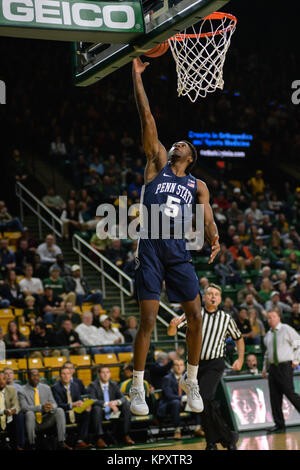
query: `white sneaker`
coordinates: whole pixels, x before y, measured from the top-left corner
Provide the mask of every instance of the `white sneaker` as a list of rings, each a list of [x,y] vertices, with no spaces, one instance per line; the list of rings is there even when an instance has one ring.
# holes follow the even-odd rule
[[[135,387],[131,387],[129,394],[130,400],[131,401],[130,410],[134,415],[148,415],[149,413],[149,409],[147,404],[145,400],[145,392],[144,388],[142,389]]]
[[[193,413],[194,412],[199,413],[203,411],[204,408],[202,399],[200,395],[198,383],[187,379],[187,377],[186,373],[181,377],[180,382],[181,388],[183,389],[187,396],[187,403]]]

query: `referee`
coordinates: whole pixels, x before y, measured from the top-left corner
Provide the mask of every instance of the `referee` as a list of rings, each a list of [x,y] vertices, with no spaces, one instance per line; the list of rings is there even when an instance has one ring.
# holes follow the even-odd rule
[[[272,413],[275,424],[273,428],[269,429],[268,432],[285,432],[285,424],[282,406],[283,395],[285,395],[300,413],[300,396],[295,392],[293,380],[293,368],[299,364],[300,352],[300,336],[291,326],[281,323],[280,314],[273,310],[268,313],[268,322],[270,329],[265,336],[264,341],[266,348],[262,375],[265,379],[268,369],[268,380]]]
[[[236,450],[236,445],[238,438],[238,434],[230,430],[224,420],[215,399],[216,390],[225,369],[225,341],[227,336],[231,336],[235,341],[237,346],[238,358],[232,365],[232,369],[236,371],[241,370],[243,364],[245,347],[242,335],[232,317],[219,308],[221,301],[222,290],[217,284],[210,284],[205,288],[203,297],[204,303],[202,310],[202,347],[199,364],[198,375],[198,382],[204,404],[204,410],[201,415],[201,422],[206,440],[206,450],[218,450],[216,445],[219,441],[223,446],[229,450]],[[184,315],[172,319],[169,326],[168,331],[168,335],[175,335],[179,324],[185,321]]]

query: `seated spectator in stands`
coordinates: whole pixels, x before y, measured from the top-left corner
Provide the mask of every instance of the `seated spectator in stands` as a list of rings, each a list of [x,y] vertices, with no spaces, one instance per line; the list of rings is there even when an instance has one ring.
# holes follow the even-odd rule
[[[237,314],[237,309],[234,305],[234,304],[233,300],[229,297],[225,297],[224,301],[222,303],[222,308],[224,312],[229,314],[233,317],[235,317]]]
[[[241,332],[245,342],[245,345],[253,345],[254,343],[254,339],[255,335],[252,329],[248,316],[248,312],[247,308],[241,308],[238,312],[237,316],[235,319],[237,326],[240,331]]]
[[[38,278],[42,280],[47,277],[48,277],[49,269],[49,264],[42,264],[41,261],[40,255],[37,253],[34,254],[33,271],[33,276]]]
[[[220,191],[217,195],[215,199],[213,200],[213,204],[217,204],[223,211],[225,211],[230,208],[231,204],[230,203],[225,197],[224,191]]]
[[[100,159],[98,155],[94,155],[92,161],[89,166],[89,169],[94,171],[100,176],[102,176],[104,173],[104,167],[102,163],[101,164]]]
[[[111,246],[105,250],[105,251],[104,255],[114,264],[118,267],[122,267],[126,259],[126,252],[124,248],[122,247],[120,239],[114,239],[116,240],[112,240]],[[110,267],[110,271],[114,274],[114,272]]]
[[[54,295],[52,287],[46,287],[44,291],[44,295],[40,296],[40,309],[44,322],[49,325],[53,325],[56,321],[57,315],[64,312],[64,302],[62,298]]]
[[[258,256],[261,258],[261,262],[262,266],[270,265],[275,267],[278,268],[284,268],[285,264],[276,257],[278,256],[274,256],[272,251],[264,244],[264,240],[262,236],[258,235],[255,240],[254,244],[251,245],[251,251],[253,255],[254,256]]]
[[[67,361],[61,366],[66,367],[68,367],[70,371],[72,376],[71,381],[72,382],[76,383],[80,390],[80,394],[82,395],[86,395],[87,391],[86,388],[83,383],[82,380],[76,377],[75,374],[76,371],[73,363],[69,361]]]
[[[21,239],[19,245],[19,247],[15,254],[16,260],[16,269],[17,267],[19,273],[22,274],[24,270],[26,264],[33,264],[34,260],[34,256],[35,252],[34,249],[29,249],[28,245],[28,241],[25,239]]]
[[[3,402],[3,406],[0,410],[0,416],[1,424],[0,429],[5,431],[9,440],[9,450],[23,450],[25,442],[24,423],[24,419],[17,418],[20,412],[20,406],[19,401],[15,387],[7,384],[7,380],[6,375],[4,371],[0,371],[0,393],[2,397]]]
[[[123,333],[127,327],[126,320],[124,320],[121,316],[121,310],[120,306],[114,305],[111,309],[110,316],[109,314],[112,324],[112,326],[117,328],[119,329],[121,333]]]
[[[298,274],[295,279],[296,282],[294,283],[292,287],[291,294],[293,301],[296,302],[300,303],[300,274]]]
[[[1,266],[7,270],[14,269],[16,268],[16,264],[15,253],[11,250],[9,248],[9,242],[7,239],[3,238],[0,241],[0,250]]]
[[[132,346],[127,346],[123,345],[124,341],[124,337],[121,333],[118,328],[112,327],[110,318],[104,314],[99,318],[101,327],[99,328],[99,332],[100,342],[101,348],[100,353],[113,353],[117,354],[120,352],[130,352],[133,350]]]
[[[280,301],[291,305],[293,301],[291,296],[288,290],[286,282],[282,281],[280,281],[277,286],[278,289],[280,294]]]
[[[263,278],[260,284],[260,289],[258,293],[263,302],[263,303],[267,302],[270,298],[271,293],[274,289],[273,285],[269,278]]]
[[[30,333],[29,338],[30,344],[30,348],[36,348],[41,350],[35,351],[31,353],[31,357],[41,358],[46,357],[59,357],[61,352],[57,349],[48,349],[53,348],[57,346],[57,342],[56,335],[52,328],[47,328],[43,321],[37,321],[33,329]]]
[[[63,278],[67,276],[71,276],[72,275],[72,271],[71,267],[72,266],[67,263],[66,263],[62,253],[56,256],[56,262],[49,268],[51,269],[52,268],[53,269],[54,267],[59,269],[60,271],[60,276]]]
[[[26,166],[24,161],[20,155],[20,151],[18,149],[14,149],[12,153],[12,157],[9,161],[9,166],[8,164],[9,171],[11,175],[14,175],[15,181],[23,182],[26,181],[28,174],[27,176],[27,171]]]
[[[223,238],[224,242],[228,248],[230,246],[233,244],[233,237],[236,235],[237,229],[235,225],[230,225],[227,230],[226,234],[224,234]]]
[[[243,270],[251,268],[253,269],[260,270],[261,268],[261,260],[259,256],[254,257],[248,247],[242,244],[240,240],[239,236],[235,235],[233,238],[233,245],[229,247],[229,250],[233,256],[239,270]]]
[[[140,197],[141,191],[143,184],[143,175],[136,173],[134,176],[134,181],[129,184],[128,187],[128,197],[134,200],[135,198],[133,193],[136,192],[137,192],[138,197]]]
[[[82,315],[82,322],[75,329],[79,336],[80,342],[85,346],[90,346],[89,350],[90,349],[93,355],[95,354],[99,354],[101,349],[100,344],[101,340],[98,328],[93,325],[93,316],[91,312],[85,311]]]
[[[282,205],[283,205],[282,201],[280,201],[279,202],[277,193],[273,193],[270,198],[270,199],[268,203],[268,208],[272,213],[272,215],[276,215],[280,213],[282,209]]]
[[[65,319],[62,323],[60,328],[57,332],[56,337],[58,347],[59,346],[66,346],[67,348],[61,350],[61,355],[66,357],[67,361],[70,355],[82,355],[86,354],[86,350],[82,345],[80,341],[78,333],[74,330],[72,323],[70,319]]]
[[[42,202],[52,211],[57,215],[60,216],[62,212],[66,207],[65,201],[63,199],[60,195],[55,194],[55,190],[52,187],[48,189],[47,195],[46,195],[42,198]]]
[[[91,303],[103,305],[103,300],[101,291],[94,289],[90,289],[88,282],[85,278],[81,277],[80,272],[80,265],[72,265],[72,276],[67,276],[65,279],[66,291],[67,293],[71,292],[75,292],[76,296],[76,304],[80,306],[85,302],[91,302]]]
[[[300,332],[300,307],[299,303],[295,302],[293,302],[292,307],[292,311],[291,311],[289,316],[286,320],[285,322],[295,329],[298,332]]]
[[[25,306],[22,317],[21,316],[21,321],[23,325],[27,323],[28,324],[32,327],[35,325],[37,321],[42,320],[42,317],[39,310],[36,305],[36,298],[30,295],[25,297]]]
[[[88,231],[95,230],[98,222],[100,222],[98,218],[92,216],[87,204],[84,200],[79,203],[79,218],[78,218],[80,225],[80,230],[83,231]]]
[[[237,230],[237,234],[240,238],[240,239],[243,244],[247,244],[249,242],[250,238],[250,233],[246,231],[246,226],[244,222],[243,221],[239,223],[238,222]]]
[[[271,268],[268,266],[264,266],[261,271],[256,280],[255,285],[256,290],[259,291],[260,289],[261,283],[263,279],[269,279],[270,281],[271,275]]]
[[[24,385],[19,394],[20,407],[25,416],[25,426],[30,450],[36,450],[36,432],[54,427],[55,427],[58,439],[58,448],[61,450],[72,450],[65,442],[66,436],[66,424],[64,412],[61,408],[58,408],[53,396],[50,386],[42,383],[40,383],[40,375],[38,369],[31,369],[28,373],[28,383]]]
[[[249,308],[254,308],[257,312],[259,316],[259,318],[264,322],[262,323],[266,324],[267,312],[263,305],[257,302],[252,293],[250,293],[246,295],[245,300],[241,305],[240,303],[240,308],[246,308],[248,312]]]
[[[288,237],[289,233],[289,223],[284,213],[280,213],[276,222],[275,222],[280,232],[283,239],[285,239]]]
[[[80,226],[79,217],[79,212],[76,206],[76,201],[71,199],[68,202],[67,208],[62,211],[61,217],[60,217],[63,223],[63,234],[65,238],[69,240],[72,239],[74,232],[79,230]]]
[[[36,249],[38,245],[38,243],[37,239],[33,237],[28,228],[29,227],[25,227],[24,226],[23,231],[22,239],[26,239],[28,244],[28,248],[31,249]],[[19,246],[18,244],[17,242],[17,246]]]
[[[45,242],[39,245],[37,249],[37,252],[40,256],[40,260],[42,264],[48,264],[49,266],[55,262],[56,261],[56,257],[57,255],[62,253],[61,248],[55,244],[55,238],[52,234],[48,234],[45,239]]]
[[[253,308],[248,309],[248,318],[250,322],[251,327],[254,334],[253,340],[253,344],[261,345],[262,343],[263,336],[265,335],[265,328],[263,323],[258,317],[257,311]]]
[[[39,303],[39,296],[42,296],[44,293],[44,289],[42,283],[42,281],[38,278],[32,277],[33,273],[33,269],[32,265],[29,264],[25,266],[25,270],[24,273],[25,277],[19,282],[19,284],[21,291],[24,296],[33,295]]]
[[[263,173],[261,170],[257,170],[256,173],[256,175],[249,179],[248,184],[253,196],[255,196],[259,193],[264,193],[265,189],[265,183],[262,177]]]
[[[67,152],[65,143],[62,140],[61,136],[56,136],[54,140],[50,143],[50,149],[49,153],[52,158],[53,158],[55,163],[60,163],[65,160],[67,156]]]
[[[58,331],[61,327],[63,321],[67,319],[69,319],[72,323],[74,327],[78,326],[81,322],[81,318],[80,314],[76,311],[74,310],[75,308],[72,302],[68,301],[64,301],[64,311],[56,316],[56,328]]]
[[[24,308],[24,297],[17,279],[15,270],[9,270],[5,279],[5,281],[0,287],[0,294],[2,298],[1,303],[1,308],[7,308],[10,306],[18,308]]]
[[[292,311],[292,310],[291,306],[285,303],[280,301],[280,295],[279,291],[273,291],[270,296],[270,300],[268,300],[265,304],[265,310],[270,311],[276,307],[278,307],[280,312],[281,317],[284,313],[288,313]]]
[[[25,355],[25,351],[11,351],[9,350],[24,349],[30,347],[30,343],[24,334],[20,333],[17,322],[13,320],[8,323],[7,329],[7,333],[5,334],[3,339],[5,343],[6,349],[6,354],[7,358],[23,358]]]
[[[23,232],[23,226],[19,218],[18,217],[14,217],[9,213],[7,208],[5,205],[4,201],[0,201],[0,232],[7,232],[14,231]]]
[[[137,327],[138,325],[137,320],[135,316],[129,316],[126,320],[127,329],[125,330],[123,334],[124,334],[125,343],[134,343],[135,338],[137,331]]]
[[[101,254],[105,254],[105,251],[111,247],[112,245],[112,240],[108,237],[103,239],[98,237],[97,233],[94,233],[91,238],[90,241],[91,246],[96,250],[100,252]],[[95,257],[96,259],[96,255],[94,255]],[[98,258],[97,256],[97,260],[98,262]],[[99,221],[100,220],[96,221],[99,222]]]
[[[231,207],[226,211],[226,215],[228,220],[228,224],[231,225],[237,225],[239,216],[242,215],[243,215],[243,211],[238,208],[238,205],[236,201],[234,201],[231,203]]]
[[[199,288],[201,295],[203,295],[205,290],[205,289],[209,284],[208,278],[203,276],[199,280]]]
[[[92,422],[97,438],[96,448],[104,448],[108,446],[103,439],[104,432],[103,430],[102,421],[106,419],[111,419],[112,431],[112,435],[117,436],[117,427],[120,427],[120,418],[122,421],[122,427],[124,443],[127,445],[133,445],[134,443],[129,434],[131,423],[131,416],[129,403],[126,397],[121,393],[117,384],[110,379],[111,375],[109,367],[103,365],[98,368],[98,378],[90,384],[88,388],[88,392],[91,398],[96,400],[92,406]]]
[[[238,304],[240,304],[244,302],[246,297],[248,294],[252,294],[257,302],[261,302],[262,300],[259,295],[259,294],[255,288],[252,280],[250,279],[246,279],[245,282],[245,286],[237,292],[237,300]]]
[[[292,252],[296,254],[296,260],[299,264],[300,258],[300,251],[296,249],[292,240],[287,238],[284,242],[285,248],[283,252],[283,256],[287,259]]]
[[[98,304],[96,304],[92,306],[90,310],[93,316],[93,322],[92,324],[98,328],[101,326],[100,323],[100,317],[103,313],[102,309],[100,308]]]
[[[299,262],[297,258],[297,254],[293,251],[287,256],[289,257],[285,258],[284,257],[286,269],[288,270],[290,276],[296,273],[299,267]]]
[[[60,370],[60,379],[52,385],[52,392],[55,400],[59,408],[61,408],[65,411],[66,424],[78,424],[78,438],[74,449],[82,450],[91,447],[89,443],[89,428],[91,413],[91,406],[81,413],[76,413],[72,408],[81,407],[84,403],[81,397],[81,392],[79,386],[72,379],[72,375],[71,370],[67,367],[63,366]]]
[[[12,367],[7,366],[7,367],[4,368],[3,371],[5,375],[7,383],[7,385],[12,386],[16,389],[17,393],[22,389],[22,385],[19,383],[15,381],[15,375],[14,371]],[[23,447],[22,445],[21,447]]]
[[[163,377],[169,373],[173,365],[173,361],[178,358],[177,357],[176,353],[169,354],[165,352],[160,352],[157,356],[155,363],[151,365],[149,369],[150,375],[150,381],[155,389],[162,389],[162,381]]]
[[[295,226],[290,226],[289,238],[293,243],[294,245],[297,250],[300,250],[300,237],[297,231],[296,230]]]
[[[270,215],[268,214],[263,213],[263,220],[261,226],[262,230],[263,228],[263,233],[266,235],[271,235],[272,230],[273,226],[272,222],[270,220]]]
[[[222,286],[223,286],[227,284],[233,284],[233,285],[242,283],[242,280],[239,274],[234,270],[232,266],[227,264],[227,261],[226,254],[220,254],[218,261],[214,268],[215,272],[218,277],[219,284],[220,282]]]
[[[258,210],[258,204],[256,200],[252,200],[250,204],[250,207],[246,209],[244,213],[245,217],[247,217],[249,213],[250,214],[251,214],[253,218],[255,223],[259,223],[258,224],[262,222],[263,216],[262,212],[259,208]]]
[[[52,265],[49,270],[50,277],[44,279],[43,282],[44,289],[51,288],[55,297],[60,297],[66,302],[70,301],[74,306],[76,303],[76,296],[74,292],[66,292],[66,288],[65,281],[60,275],[60,269],[58,266]]]
[[[240,372],[243,374],[250,374],[255,375],[259,374],[258,365],[258,361],[256,355],[252,353],[248,354],[247,354],[245,362],[246,363],[246,367],[244,371]]]
[[[214,213],[214,217],[216,221],[216,223],[222,227],[223,224],[225,226],[227,223],[227,218],[223,211],[218,205],[218,204],[213,203],[212,208]]]

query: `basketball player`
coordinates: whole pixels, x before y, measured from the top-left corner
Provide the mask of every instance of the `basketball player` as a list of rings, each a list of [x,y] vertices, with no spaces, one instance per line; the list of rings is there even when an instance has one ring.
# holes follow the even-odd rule
[[[201,347],[201,304],[199,292],[199,283],[192,262],[190,253],[186,248],[186,240],[173,238],[165,239],[162,235],[157,239],[153,238],[151,235],[147,238],[140,237],[137,250],[136,285],[140,308],[140,323],[134,345],[134,363],[133,380],[130,394],[132,414],[147,415],[149,411],[146,403],[143,383],[146,358],[150,343],[151,334],[155,324],[159,306],[162,283],[165,279],[167,294],[170,302],[181,303],[187,319],[187,331],[186,336],[188,356],[187,371],[181,382],[182,389],[186,392],[188,404],[193,412],[201,412],[204,408],[197,381],[198,365]],[[218,232],[209,201],[209,192],[204,182],[197,180],[189,173],[196,161],[198,155],[193,145],[183,140],[175,142],[168,153],[158,139],[157,129],[144,88],[141,75],[149,64],[137,58],[133,60],[132,72],[135,98],[141,122],[143,146],[147,159],[144,176],[144,185],[141,195],[141,203],[150,211],[153,203],[164,207],[164,214],[169,217],[171,230],[175,228],[175,215],[180,209],[183,214],[184,205],[204,204],[204,215],[205,237],[212,247],[209,263],[212,263],[220,249]],[[141,231],[145,229],[141,222]]]

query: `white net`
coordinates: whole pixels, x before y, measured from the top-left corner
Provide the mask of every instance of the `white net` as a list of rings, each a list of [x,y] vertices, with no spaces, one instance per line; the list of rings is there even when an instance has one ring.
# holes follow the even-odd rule
[[[169,44],[176,63],[176,69],[178,78],[177,83],[178,96],[188,96],[191,101],[195,102],[198,97],[206,97],[207,93],[213,92],[218,88],[223,89],[224,84],[223,75],[223,69],[227,51],[230,45],[232,35],[235,30],[237,21],[233,15],[217,12],[201,20],[201,22],[182,32],[169,39]]]

